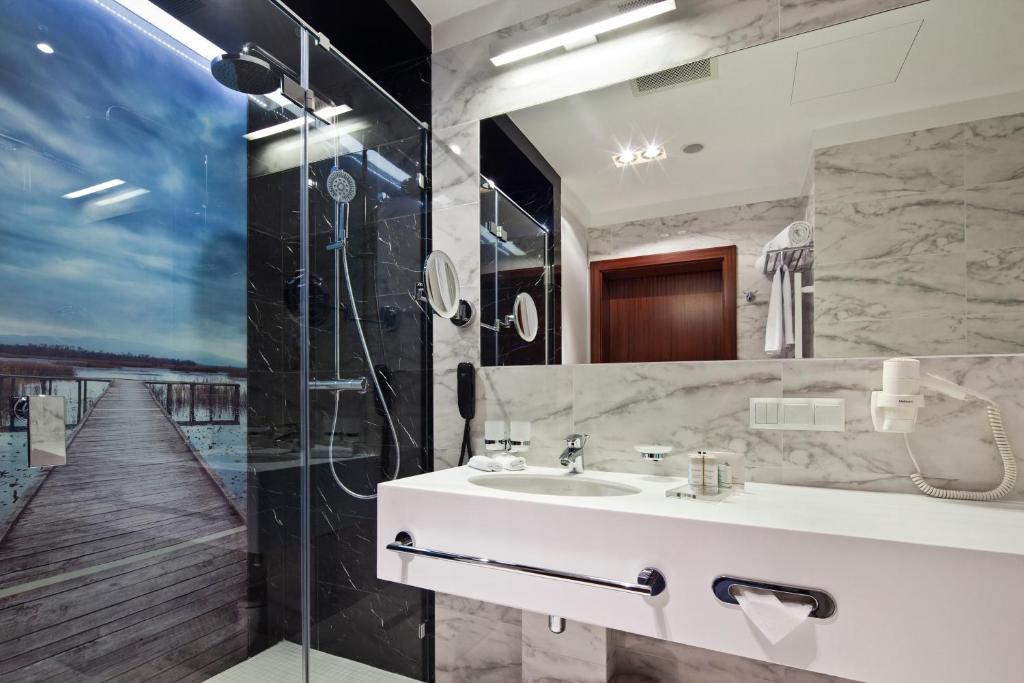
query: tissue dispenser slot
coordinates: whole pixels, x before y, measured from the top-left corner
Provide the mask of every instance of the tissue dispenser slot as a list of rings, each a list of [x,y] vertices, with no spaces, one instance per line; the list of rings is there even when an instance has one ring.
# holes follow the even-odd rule
[[[739,604],[733,593],[734,587],[747,588],[752,588],[774,592],[782,599],[808,599],[815,605],[809,614],[810,618],[827,619],[834,615],[836,611],[836,603],[830,594],[821,590],[770,583],[728,576],[716,578],[712,585],[713,592],[718,600],[724,603],[737,605]]]

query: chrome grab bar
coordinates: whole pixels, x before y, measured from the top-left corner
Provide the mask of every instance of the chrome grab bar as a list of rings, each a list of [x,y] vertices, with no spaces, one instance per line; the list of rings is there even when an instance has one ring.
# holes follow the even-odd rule
[[[776,594],[780,597],[801,600],[805,599],[811,601],[813,607],[809,614],[811,618],[826,619],[834,615],[836,611],[836,602],[828,592],[822,590],[770,583],[729,576],[719,576],[712,584],[713,592],[719,601],[730,604],[738,604],[733,588],[751,588],[769,591]]]
[[[414,545],[412,536],[404,531],[397,534],[393,543],[389,543],[385,548],[395,552],[511,571],[523,573],[592,586],[649,596],[657,596],[667,588],[666,580],[658,569],[647,567],[640,572],[635,583],[624,582],[578,574],[507,562],[418,547]]]

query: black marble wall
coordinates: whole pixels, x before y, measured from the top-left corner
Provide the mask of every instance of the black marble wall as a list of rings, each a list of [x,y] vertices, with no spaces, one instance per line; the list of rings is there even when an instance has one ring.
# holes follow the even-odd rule
[[[312,143],[308,190],[310,219],[310,324],[309,371],[312,379],[371,377],[355,319],[360,319],[366,343],[398,436],[393,435],[377,392],[341,393],[336,407],[332,392],[310,392],[310,482],[312,648],[422,680],[431,676],[430,593],[376,580],[375,500],[349,495],[342,486],[363,497],[374,493],[379,482],[398,476],[411,476],[431,469],[428,441],[429,319],[416,299],[426,241],[426,196],[416,178],[426,170],[426,139],[406,119],[363,105],[373,125],[360,136],[367,150],[335,158]],[[299,433],[300,360],[297,281],[300,265],[299,202],[301,187],[297,168],[260,174],[270,160],[280,160],[277,140],[251,150],[249,254],[250,509],[258,511],[251,537],[252,599],[261,606],[253,650],[284,639],[299,641],[301,633],[301,461]],[[353,176],[359,191],[346,212],[327,194],[327,180],[335,166]],[[327,250],[340,223],[348,226],[348,252]],[[349,301],[342,266],[347,260],[356,306]],[[339,324],[337,361],[335,355],[335,322]]]

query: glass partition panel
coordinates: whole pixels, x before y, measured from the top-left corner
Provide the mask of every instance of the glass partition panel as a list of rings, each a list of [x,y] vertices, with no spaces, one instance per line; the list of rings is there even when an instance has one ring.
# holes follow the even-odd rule
[[[481,336],[482,364],[486,366],[507,365],[536,365],[550,363],[548,342],[551,290],[549,261],[550,231],[534,219],[490,181],[485,179],[481,182]],[[524,321],[529,321],[531,330],[524,329]]]

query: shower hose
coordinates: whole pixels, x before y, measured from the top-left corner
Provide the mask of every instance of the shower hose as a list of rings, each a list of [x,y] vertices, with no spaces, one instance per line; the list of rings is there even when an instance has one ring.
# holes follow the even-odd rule
[[[363,354],[374,388],[380,400],[383,413],[392,437],[395,451],[395,465],[390,480],[397,479],[401,462],[401,455],[398,434],[385,396],[381,388],[368,347],[355,299],[348,264],[347,239],[343,243],[340,257],[350,308],[355,323]],[[336,470],[334,459],[334,442],[339,412],[340,392],[334,392],[334,400],[333,415],[328,447],[328,460],[331,473],[338,486],[349,495],[357,499],[368,500],[377,498],[377,493],[362,494],[352,490],[343,483]],[[340,339],[335,339],[335,344],[340,343]],[[335,315],[339,315],[341,311],[335,311]]]
[[[1001,482],[996,488],[986,491],[971,491],[947,489],[932,486],[925,480],[906,433],[903,435],[907,451],[916,471],[910,478],[920,491],[929,496],[945,499],[976,501],[992,501],[1003,497],[1014,489],[1017,475],[1015,455],[1006,433],[1001,413],[997,405],[986,397],[971,391],[972,396],[988,403],[987,409],[988,421],[1003,467],[1003,477]]]

